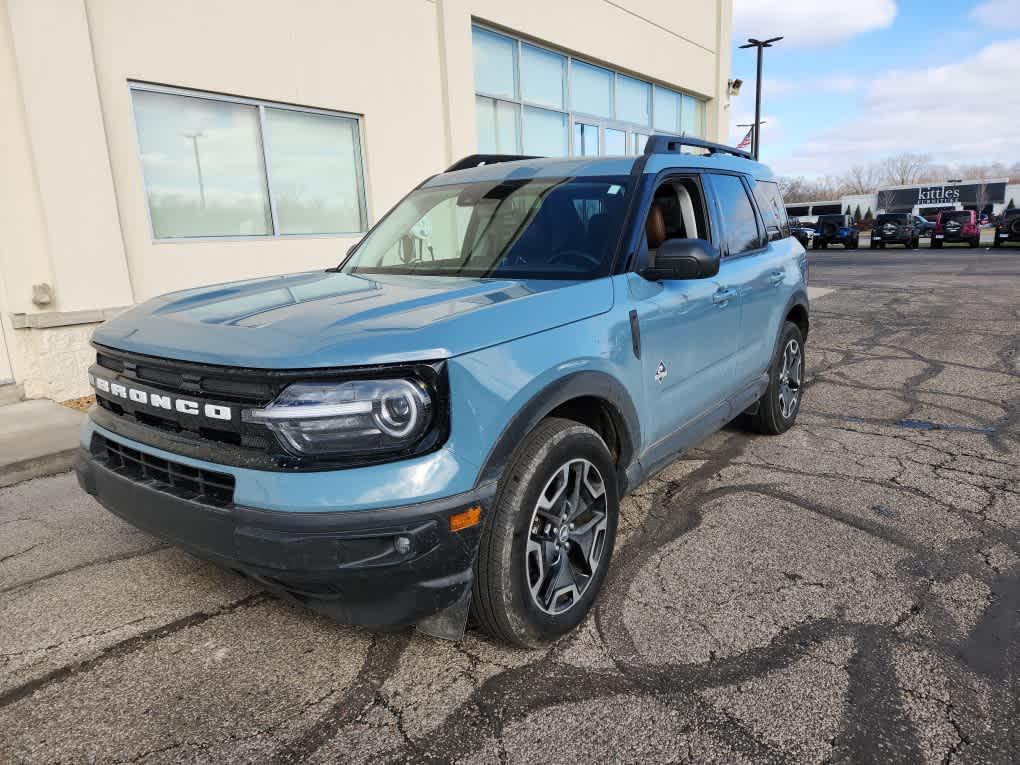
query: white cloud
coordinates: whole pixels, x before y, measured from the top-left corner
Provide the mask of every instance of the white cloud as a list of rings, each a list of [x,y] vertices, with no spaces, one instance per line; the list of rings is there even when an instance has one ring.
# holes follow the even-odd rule
[[[896,0],[854,0],[850,2],[820,3],[815,0],[733,0],[734,40],[739,41],[751,37],[762,39],[781,35],[785,38],[781,44],[788,47],[806,48],[823,47],[849,39],[866,32],[887,27],[892,24],[897,12]]]
[[[837,121],[835,126],[799,148],[794,157],[777,164],[777,170],[784,173],[821,175],[844,170],[851,165],[906,151],[931,154],[939,162],[1015,160],[1020,154],[1020,98],[1012,87],[1005,87],[1008,73],[1014,71],[1020,56],[1020,39],[990,44],[971,57],[946,66],[887,72],[871,81],[865,88],[865,98],[854,117]]]
[[[1020,0],[986,0],[973,8],[970,15],[976,21],[982,24],[990,26],[1011,28],[1020,27]]]
[[[812,96],[820,92],[831,92],[844,93],[851,92],[862,86],[861,79],[847,75],[825,75],[827,76],[809,77],[797,80],[782,78],[763,78],[763,98],[768,99],[795,96]],[[755,91],[755,81],[753,80],[742,86],[740,98],[748,97],[753,102]]]

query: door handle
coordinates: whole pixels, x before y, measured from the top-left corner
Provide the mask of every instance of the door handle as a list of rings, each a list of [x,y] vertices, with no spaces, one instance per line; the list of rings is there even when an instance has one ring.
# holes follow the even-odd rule
[[[779,286],[783,282],[785,278],[785,274],[781,271],[777,271],[770,274],[769,278],[769,282],[771,286]]]
[[[712,299],[713,303],[720,307],[725,307],[732,298],[736,297],[737,293],[737,289],[727,288],[723,289],[721,288],[714,293]]]

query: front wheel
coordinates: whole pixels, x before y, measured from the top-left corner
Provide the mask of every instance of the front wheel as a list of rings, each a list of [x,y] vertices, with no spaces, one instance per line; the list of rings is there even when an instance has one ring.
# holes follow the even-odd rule
[[[804,370],[804,342],[800,328],[795,323],[787,321],[784,325],[778,346],[770,368],[768,387],[759,402],[757,412],[749,418],[752,429],[765,435],[778,435],[787,431],[795,422],[802,401]]]
[[[484,519],[470,607],[477,622],[493,638],[524,647],[536,647],[570,632],[585,618],[603,583],[613,551],[619,512],[619,502],[614,461],[605,443],[592,429],[571,420],[551,418],[540,423],[523,441],[500,481],[494,505]]]

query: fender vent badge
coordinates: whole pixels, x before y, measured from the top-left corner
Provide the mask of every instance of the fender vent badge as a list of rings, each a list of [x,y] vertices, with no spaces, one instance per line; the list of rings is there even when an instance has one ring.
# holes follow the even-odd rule
[[[667,375],[667,370],[664,362],[660,360],[654,376],[656,381],[661,384]]]

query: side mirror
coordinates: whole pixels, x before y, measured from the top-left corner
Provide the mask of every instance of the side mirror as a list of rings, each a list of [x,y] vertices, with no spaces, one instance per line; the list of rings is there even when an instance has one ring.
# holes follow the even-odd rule
[[[676,238],[664,241],[655,252],[653,261],[649,267],[643,270],[642,276],[650,281],[696,279],[708,278],[718,274],[720,266],[720,254],[708,241],[701,239],[682,239]]]

